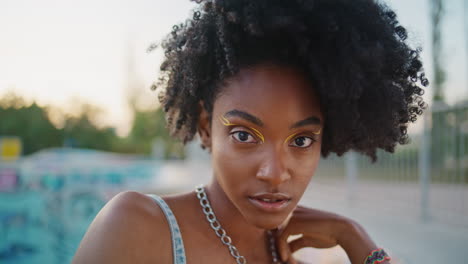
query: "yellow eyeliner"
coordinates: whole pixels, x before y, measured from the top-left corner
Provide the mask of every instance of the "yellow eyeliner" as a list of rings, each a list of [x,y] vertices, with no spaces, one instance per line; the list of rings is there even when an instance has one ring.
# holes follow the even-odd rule
[[[295,133],[289,136],[285,139],[284,143],[288,142],[289,140],[298,134],[300,133]],[[318,135],[321,133],[321,128],[316,132],[312,132],[313,134]]]
[[[264,136],[256,129],[252,127],[247,127],[250,129],[254,132],[254,133],[262,142],[263,144],[265,141]],[[237,124],[231,123],[230,121],[223,116],[221,116],[220,119],[221,123],[226,126],[235,126],[239,124]]]
[[[252,127],[247,127],[254,132],[254,133],[262,142],[263,144],[265,141],[265,139],[262,133],[256,129]],[[226,126],[236,126],[239,124],[232,123],[226,118],[223,116],[221,116],[220,119],[221,123]],[[300,133],[294,133],[286,138],[284,142],[285,143],[292,139],[295,136]],[[318,131],[315,132],[311,132],[316,135],[322,134],[321,133],[321,127]]]

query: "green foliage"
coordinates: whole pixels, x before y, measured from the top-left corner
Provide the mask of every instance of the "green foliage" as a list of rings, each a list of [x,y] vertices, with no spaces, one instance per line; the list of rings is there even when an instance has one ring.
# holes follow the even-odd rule
[[[63,141],[63,135],[60,130],[56,129],[50,121],[44,108],[41,107],[34,103],[28,106],[25,105],[24,100],[13,95],[10,95],[0,101],[0,135],[5,136],[17,136],[22,139],[23,147],[23,154],[29,154],[44,148],[61,146]]]
[[[86,148],[123,153],[149,155],[153,153],[153,142],[161,142],[160,146],[163,158],[184,158],[183,144],[172,139],[165,127],[164,113],[161,109],[142,111],[134,109],[134,119],[130,133],[127,137],[123,138],[117,136],[114,128],[109,127],[99,128],[94,120],[97,114],[97,108],[89,105],[82,105],[80,114],[76,117],[64,116],[63,128],[56,128],[48,116],[48,109],[40,106],[35,103],[27,105],[23,99],[13,94],[9,94],[0,100],[0,136],[17,136],[21,138],[23,145],[23,154],[27,155],[46,148],[66,146],[71,147]]]
[[[107,151],[113,151],[113,147],[114,143],[117,139],[117,136],[112,128],[105,128],[99,129],[92,123],[87,115],[82,115],[76,118],[70,118],[66,120],[64,129],[63,130],[64,137],[70,142],[71,146],[81,148],[89,148],[102,150]]]
[[[183,146],[181,142],[177,142],[170,136],[165,124],[164,112],[159,108],[155,110],[144,111],[134,110],[134,118],[131,131],[127,139],[127,146],[130,146],[134,148],[132,152],[147,154],[152,153],[153,144],[156,142],[161,142],[161,146],[163,149],[163,158],[183,158],[184,156]]]

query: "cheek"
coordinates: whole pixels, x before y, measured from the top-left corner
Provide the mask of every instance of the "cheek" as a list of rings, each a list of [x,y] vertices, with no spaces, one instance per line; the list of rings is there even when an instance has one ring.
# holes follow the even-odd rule
[[[313,150],[309,153],[301,153],[291,154],[292,158],[290,167],[296,182],[299,182],[305,189],[313,176],[314,175],[320,159],[320,144],[316,145],[318,146],[314,146]]]
[[[220,183],[231,190],[235,186],[239,187],[240,185],[247,184],[254,178],[256,159],[251,155],[256,155],[253,153],[247,153],[235,148],[230,139],[229,136],[218,136],[214,142],[213,140],[212,153],[213,169]]]

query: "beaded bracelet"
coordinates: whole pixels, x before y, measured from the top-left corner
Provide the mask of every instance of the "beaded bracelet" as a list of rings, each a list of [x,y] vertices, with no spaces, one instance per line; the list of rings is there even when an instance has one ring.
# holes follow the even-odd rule
[[[368,256],[366,258],[364,262],[364,264],[378,264],[383,262],[387,260],[391,260],[391,259],[381,247],[370,252]]]

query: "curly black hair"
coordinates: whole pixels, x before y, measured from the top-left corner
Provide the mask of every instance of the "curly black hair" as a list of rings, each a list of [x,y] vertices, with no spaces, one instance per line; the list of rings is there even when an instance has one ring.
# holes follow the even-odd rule
[[[208,1],[196,1],[199,5],[193,11],[193,18],[173,27],[172,31],[161,44],[165,52],[165,58],[160,67],[161,74],[153,89],[163,88],[159,98],[166,115],[171,134],[187,142],[196,134],[201,102],[211,117],[215,99],[227,78],[234,76],[241,68],[267,63],[298,68],[310,79],[313,89],[317,92],[324,112],[325,122],[321,153],[324,158],[333,152],[340,156],[350,149],[365,154],[375,161],[378,147],[392,153],[398,143],[404,144],[408,143],[407,127],[410,122],[414,122],[427,106],[421,96],[428,85],[419,55],[422,49],[410,47],[407,40],[407,31],[398,21],[395,12],[378,0],[212,0]]]

